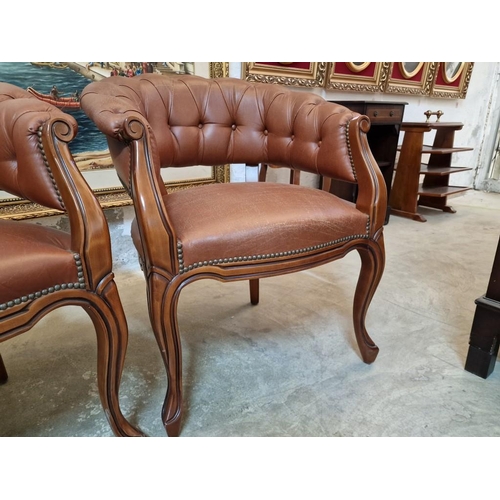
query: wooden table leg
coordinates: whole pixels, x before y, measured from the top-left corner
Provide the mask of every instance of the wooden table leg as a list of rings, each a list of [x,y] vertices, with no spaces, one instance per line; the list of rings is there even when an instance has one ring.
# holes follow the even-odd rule
[[[481,297],[475,301],[477,305],[470,336],[468,353],[465,365],[465,370],[485,379],[493,372],[498,354],[500,335],[500,303],[489,299],[485,297]]]
[[[6,383],[8,379],[8,375],[1,355],[0,356],[0,384],[2,384]]]
[[[476,309],[471,330],[468,353],[465,366],[465,370],[486,379],[492,373],[494,369],[499,349],[500,337],[500,240],[499,240],[486,294],[475,301],[476,305]]]

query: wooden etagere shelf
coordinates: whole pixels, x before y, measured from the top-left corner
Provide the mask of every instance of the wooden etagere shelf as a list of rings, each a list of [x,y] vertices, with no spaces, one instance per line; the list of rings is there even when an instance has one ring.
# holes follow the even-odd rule
[[[426,218],[417,212],[417,205],[429,207],[453,213],[456,211],[447,204],[447,197],[471,189],[468,187],[450,185],[450,174],[472,170],[472,167],[456,167],[451,165],[452,154],[474,150],[469,147],[457,147],[453,146],[455,131],[463,129],[463,123],[445,122],[404,122],[400,129],[405,133],[402,145],[398,149],[400,153],[390,197],[391,213],[418,221],[425,222]],[[432,145],[424,145],[424,134],[436,129],[436,134]],[[422,163],[422,155],[429,155],[428,163]],[[420,181],[422,174],[424,176],[422,184]]]

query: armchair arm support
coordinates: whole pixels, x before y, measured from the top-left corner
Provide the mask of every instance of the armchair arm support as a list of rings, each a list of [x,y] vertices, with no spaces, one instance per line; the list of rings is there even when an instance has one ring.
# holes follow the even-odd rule
[[[120,141],[108,138],[109,147],[117,154],[119,161],[115,162],[115,166],[122,181],[129,191],[131,197],[137,201],[134,206],[145,259],[145,270],[147,275],[152,267],[159,267],[175,275],[178,270],[172,268],[172,262],[177,262],[176,238],[172,231],[172,226],[165,208],[162,197],[165,193],[165,188],[159,173],[160,169],[155,147],[155,140],[148,123],[141,115],[133,113],[123,115],[123,121],[118,126]],[[155,242],[147,241],[154,233],[155,237]],[[169,253],[165,252],[165,248],[169,248]],[[128,165],[124,164],[127,157]]]
[[[370,219],[370,236],[372,237],[383,227],[385,220],[387,205],[387,191],[384,179],[378,165],[371,152],[366,135],[370,128],[370,122],[368,117],[361,115],[351,120],[349,128],[349,136],[350,150],[355,171],[358,183],[358,193],[356,205],[359,210],[369,215]]]
[[[112,271],[112,259],[110,251],[110,240],[107,222],[100,206],[91,189],[81,174],[75,163],[68,146],[75,134],[75,130],[64,117],[52,117],[43,124],[40,130],[39,139],[43,157],[55,187],[67,212],[71,229],[72,249],[80,254],[86,281],[94,290],[101,280]]]

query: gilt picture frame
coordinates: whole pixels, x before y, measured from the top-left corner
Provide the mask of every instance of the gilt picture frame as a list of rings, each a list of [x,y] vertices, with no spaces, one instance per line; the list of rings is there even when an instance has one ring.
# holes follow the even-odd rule
[[[336,91],[361,92],[373,93],[376,92],[383,92],[388,78],[390,63],[380,62],[329,62],[327,71],[326,89]]]
[[[436,64],[438,65],[432,87],[431,93],[431,97],[456,99],[465,99],[468,89],[474,64],[473,62],[441,62]]]
[[[312,88],[324,86],[327,68],[327,63],[323,62],[244,62],[242,70],[243,78],[248,81],[279,84],[283,85]]]
[[[385,89],[385,93],[398,94],[428,96],[431,94],[432,87],[435,76],[437,65],[435,62],[391,62],[389,70],[389,75]]]

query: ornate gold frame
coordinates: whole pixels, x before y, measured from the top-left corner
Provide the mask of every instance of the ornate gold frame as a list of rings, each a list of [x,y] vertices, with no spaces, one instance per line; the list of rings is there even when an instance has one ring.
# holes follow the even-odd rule
[[[344,74],[336,71],[336,65],[341,63],[328,62],[326,88],[328,90],[358,92],[383,92],[386,84],[389,73],[389,67],[390,63],[382,62],[375,62],[375,68],[373,76],[365,76],[358,73],[367,68],[370,63],[366,63],[361,68],[351,63],[345,63],[353,73],[349,75]],[[353,65],[356,69],[352,69]]]
[[[327,62],[311,62],[309,69],[296,68],[289,66],[294,63],[278,63],[282,66],[275,66],[253,62],[244,62],[242,70],[243,78],[248,81],[267,83],[274,83],[291,86],[308,87],[324,87],[327,66]]]
[[[408,71],[405,66],[405,62],[399,62],[398,64],[401,72],[405,78],[410,78],[415,76],[420,70],[423,66],[425,62],[418,62],[416,67],[411,71]]]
[[[59,212],[18,197],[14,197],[0,200],[0,219],[27,219],[59,214]],[[212,173],[209,179],[194,179],[171,182],[166,182],[165,185],[169,192],[188,188],[195,185],[230,182],[230,165],[217,165],[212,167]],[[114,187],[112,188],[94,189],[93,191],[97,198],[103,208],[111,208],[129,205],[133,202],[122,187]],[[229,77],[229,62],[209,62],[209,69],[210,78]]]
[[[306,87],[322,87],[327,90],[338,91],[373,93],[382,93],[451,98],[456,99],[465,98],[468,88],[474,63],[462,63],[452,78],[445,74],[440,79],[438,71],[447,63],[430,62],[423,62],[417,63],[415,68],[410,70],[404,66],[404,62],[365,62],[361,63],[345,62],[310,63],[312,66],[309,71],[299,68],[290,67],[293,63],[263,63],[247,62],[242,64],[242,78],[249,81]],[[375,65],[373,70],[364,71],[371,65]],[[457,86],[456,80],[461,80]]]
[[[355,73],[358,73],[362,71],[368,67],[370,63],[371,62],[361,62],[361,64],[357,64],[354,62],[346,62],[346,64],[349,68],[349,69]]]
[[[464,99],[467,93],[474,64],[473,62],[466,62],[461,64],[459,72],[451,79],[447,77],[445,69],[445,63],[441,62],[442,63],[435,63],[438,65],[431,92],[431,97],[447,98],[454,99]],[[439,77],[442,76],[443,82],[440,82]],[[458,85],[454,85],[457,80],[459,80]]]
[[[404,68],[404,63],[399,62],[390,63],[389,76],[384,92],[389,93],[412,95],[419,95],[430,96],[438,63],[430,62],[421,62],[413,71],[409,72]],[[393,75],[394,69],[399,69],[402,78]],[[422,70],[422,76],[419,80],[413,78]]]

